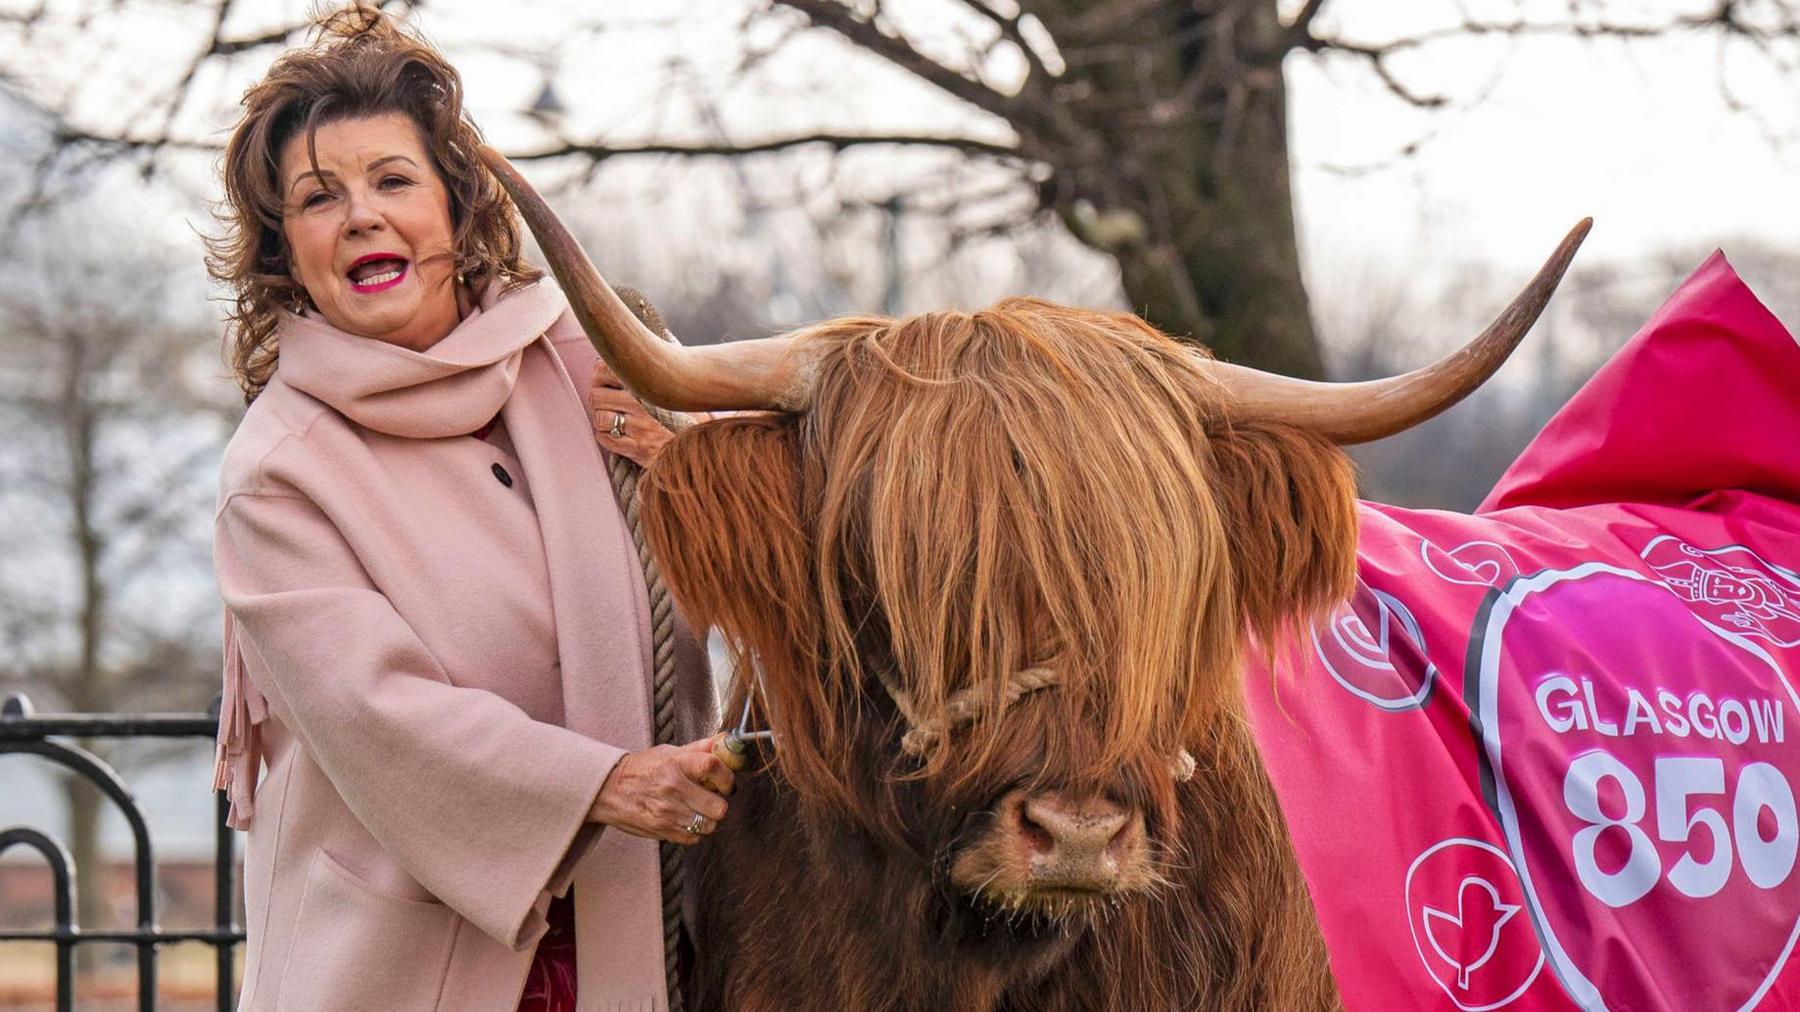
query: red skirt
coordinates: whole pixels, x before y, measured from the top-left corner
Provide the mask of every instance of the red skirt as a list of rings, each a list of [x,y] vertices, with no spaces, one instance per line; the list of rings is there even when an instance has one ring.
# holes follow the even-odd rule
[[[549,928],[539,943],[523,989],[518,1012],[575,1012],[577,990],[576,951],[572,901],[566,897],[553,899],[547,913]]]

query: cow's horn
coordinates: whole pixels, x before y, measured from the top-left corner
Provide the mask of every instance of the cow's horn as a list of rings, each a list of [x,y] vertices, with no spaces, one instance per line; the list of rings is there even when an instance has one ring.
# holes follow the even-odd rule
[[[664,341],[641,323],[612,290],[577,243],[539,195],[508,161],[490,147],[482,146],[480,156],[514,200],[541,247],[576,316],[603,359],[633,392],[648,402],[676,411],[762,409],[792,411],[803,409],[810,400],[810,370],[804,354],[787,338],[774,338],[686,348]]]
[[[1331,383],[1300,380],[1219,362],[1208,362],[1208,369],[1224,386],[1231,414],[1280,421],[1313,431],[1339,444],[1363,443],[1396,434],[1435,416],[1475,390],[1501,366],[1539,316],[1591,226],[1591,217],[1576,224],[1528,285],[1484,332],[1464,347],[1431,364],[1399,376],[1364,382]]]

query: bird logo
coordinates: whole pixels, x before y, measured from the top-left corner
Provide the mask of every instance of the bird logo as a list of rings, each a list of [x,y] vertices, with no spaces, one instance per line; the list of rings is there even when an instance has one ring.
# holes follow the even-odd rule
[[[1454,915],[1425,904],[1422,910],[1427,941],[1435,954],[1456,971],[1458,988],[1467,992],[1471,974],[1489,962],[1499,947],[1503,927],[1523,909],[1520,905],[1503,903],[1497,888],[1485,879],[1471,874],[1463,879],[1457,892],[1458,908]]]

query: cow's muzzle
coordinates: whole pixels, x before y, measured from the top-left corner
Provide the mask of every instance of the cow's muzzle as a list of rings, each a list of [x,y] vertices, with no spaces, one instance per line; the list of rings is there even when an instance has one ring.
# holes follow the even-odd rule
[[[1017,788],[1002,796],[993,809],[993,818],[977,838],[953,857],[951,871],[952,884],[983,902],[1011,908],[1059,909],[1088,900],[1098,900],[1149,888],[1156,879],[1142,812],[1098,795],[1053,790],[1032,792]]]

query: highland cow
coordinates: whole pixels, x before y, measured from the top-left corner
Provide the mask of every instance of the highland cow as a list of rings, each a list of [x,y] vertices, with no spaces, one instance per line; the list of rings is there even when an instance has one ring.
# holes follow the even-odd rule
[[[1245,714],[1244,661],[1350,597],[1356,580],[1357,519],[1353,473],[1339,445],[1391,435],[1441,411],[1487,379],[1538,316],[1587,229],[1583,222],[1495,324],[1461,352],[1409,375],[1363,384],[1306,384],[1220,364],[1131,316],[1012,298],[981,312],[839,319],[779,339],[686,349],[662,343],[632,317],[529,190],[495,161],[603,356],[640,397],[671,409],[744,409],[685,431],[662,452],[643,482],[645,530],[667,582],[690,619],[721,630],[742,674],[726,713],[745,705],[776,740],[739,779],[729,818],[695,852],[700,911],[693,1006],[707,1009],[1011,1010],[1320,1009],[1339,1005],[1317,919]]]

